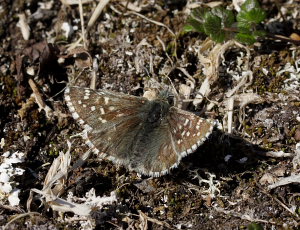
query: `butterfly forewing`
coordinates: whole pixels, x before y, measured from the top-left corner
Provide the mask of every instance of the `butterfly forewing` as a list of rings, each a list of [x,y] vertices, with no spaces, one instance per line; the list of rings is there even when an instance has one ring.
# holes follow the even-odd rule
[[[132,96],[124,94],[116,93],[106,90],[97,91],[87,88],[73,87],[69,87],[66,91],[66,97],[67,104],[74,118],[82,125],[87,124],[90,128],[98,130],[107,129],[117,123],[137,114],[139,111],[146,101],[146,99]]]

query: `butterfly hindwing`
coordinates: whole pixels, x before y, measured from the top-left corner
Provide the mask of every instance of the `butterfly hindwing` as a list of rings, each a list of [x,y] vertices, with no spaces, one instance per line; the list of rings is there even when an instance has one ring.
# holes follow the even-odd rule
[[[175,107],[171,107],[169,113],[168,120],[170,127],[171,132],[172,140],[175,146],[175,148],[181,158],[195,151],[205,140],[211,133],[215,124],[212,121],[199,117],[194,114],[190,112],[185,111]]]

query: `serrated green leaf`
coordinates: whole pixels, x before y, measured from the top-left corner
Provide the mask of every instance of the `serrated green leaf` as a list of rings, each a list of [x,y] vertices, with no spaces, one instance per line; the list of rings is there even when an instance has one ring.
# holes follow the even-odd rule
[[[254,36],[250,34],[237,33],[235,37],[236,39],[237,40],[242,43],[247,44],[252,44],[256,42],[256,40]]]
[[[223,42],[230,34],[230,32],[226,31],[225,32],[225,28],[231,28],[231,27],[234,22],[234,16],[232,12],[223,8],[224,7],[218,7],[214,8],[210,11],[205,13],[204,18],[204,22],[203,26],[205,33],[211,37],[213,41],[219,42]]]
[[[205,15],[205,21],[203,25],[205,33],[211,37],[214,41],[219,42],[223,42],[225,39],[225,32],[222,30],[221,19],[215,15],[214,16],[211,12],[207,12]]]
[[[251,28],[252,26],[261,22],[265,19],[266,15],[265,11],[259,8],[255,8],[257,9],[253,9],[248,12],[242,11],[239,12],[237,16],[238,26],[238,27]]]
[[[239,28],[238,32],[241,33],[246,34],[250,34],[253,32],[249,29],[251,28],[241,27],[239,27]]]
[[[194,9],[188,19],[186,24],[183,29],[186,32],[194,31],[197,32],[203,32],[204,34],[203,22],[204,24],[204,15],[208,10],[205,8],[197,8],[195,9]]]
[[[246,0],[241,6],[241,10],[243,11],[247,11],[246,12],[256,8],[260,8],[259,2],[256,0]]]
[[[199,7],[197,8],[196,8],[192,11],[191,16],[191,17],[195,19],[200,20],[202,21],[204,17],[205,13],[207,13],[209,10],[207,8]]]
[[[234,17],[234,13],[233,15],[232,11],[227,10],[222,7],[216,7],[211,10],[212,14],[220,18],[221,19],[222,27],[224,28],[229,27],[233,24],[235,20]]]
[[[257,0],[247,0],[241,7],[241,11],[239,12],[237,16],[238,26],[239,28],[243,27],[244,28],[251,28],[252,26],[261,22],[266,18],[266,14],[265,12],[260,6]]]
[[[191,27],[189,28],[191,28],[193,29],[189,31],[203,32],[204,34],[203,22],[200,23],[199,21],[194,19],[195,18],[189,17],[187,21],[187,24],[186,25]]]

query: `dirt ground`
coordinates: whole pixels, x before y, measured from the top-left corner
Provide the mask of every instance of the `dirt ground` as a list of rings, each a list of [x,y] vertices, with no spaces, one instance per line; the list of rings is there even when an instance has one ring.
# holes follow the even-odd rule
[[[0,227],[8,229],[300,229],[300,50],[298,45],[283,40],[263,39],[250,46],[242,45],[233,41],[217,45],[201,34],[181,31],[192,8],[199,4],[194,1],[177,0],[147,1],[109,1],[94,23],[89,21],[99,1],[82,1],[82,8],[70,1],[2,0],[0,6],[0,192]],[[79,134],[83,129],[75,122],[65,104],[63,94],[66,84],[99,89],[108,89],[141,97],[151,82],[167,85],[173,84],[181,99],[191,99],[182,105],[185,109],[203,117],[219,121],[211,136],[193,153],[183,159],[178,168],[172,170],[170,174],[156,178],[147,177],[128,170],[107,160],[100,160],[93,154],[84,164],[50,183],[55,174],[51,169],[53,160],[69,151],[72,166],[88,149]],[[271,1],[260,2],[268,14],[263,26],[272,33],[287,37],[293,34],[300,34],[300,2],[295,0],[287,1]],[[210,83],[204,97],[200,101],[199,96],[206,80]],[[225,1],[224,5],[233,8],[231,2]],[[82,22],[85,28],[82,34]]]

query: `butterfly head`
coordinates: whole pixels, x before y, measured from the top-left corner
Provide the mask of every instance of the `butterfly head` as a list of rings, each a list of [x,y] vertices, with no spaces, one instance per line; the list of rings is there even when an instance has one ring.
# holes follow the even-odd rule
[[[158,101],[166,102],[170,105],[173,106],[174,104],[174,95],[170,90],[166,89],[158,91],[157,89],[151,89],[153,90],[149,90],[144,93],[144,97],[151,101],[155,100]]]

